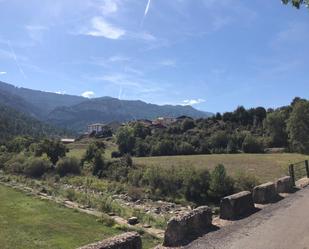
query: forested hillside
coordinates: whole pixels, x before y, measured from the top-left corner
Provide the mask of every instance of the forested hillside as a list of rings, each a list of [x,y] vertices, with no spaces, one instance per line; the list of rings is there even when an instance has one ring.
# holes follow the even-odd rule
[[[0,144],[6,143],[9,140],[16,136],[23,136],[25,135],[33,137],[55,136],[64,134],[64,131],[60,129],[57,129],[41,122],[25,114],[15,110],[0,103]]]
[[[196,110],[190,106],[177,106],[167,105],[161,106],[147,103],[140,101],[135,101],[121,100],[109,97],[103,97],[95,99],[88,100],[76,105],[69,107],[60,107],[51,112],[48,117],[49,122],[70,129],[79,131],[85,129],[88,123],[99,122],[109,123],[114,121],[123,122],[140,119],[154,119],[161,116],[166,117],[177,117],[182,115],[186,115],[195,118],[210,117],[212,114]]]

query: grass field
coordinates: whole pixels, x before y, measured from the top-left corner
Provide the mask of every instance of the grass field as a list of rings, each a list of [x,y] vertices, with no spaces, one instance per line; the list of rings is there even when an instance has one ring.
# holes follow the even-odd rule
[[[259,178],[262,182],[274,180],[276,178],[287,174],[289,164],[309,159],[309,156],[300,155],[300,154],[285,153],[283,154],[227,154],[205,155],[179,156],[148,157],[142,158],[134,158],[134,162],[141,165],[150,166],[155,166],[167,168],[168,167],[191,167],[213,169],[218,164],[223,164],[226,168],[229,174],[233,176],[239,171],[243,171],[254,175]]]
[[[96,221],[95,217],[80,213],[70,209],[65,208],[50,202],[41,200],[10,188],[0,185],[0,249],[23,249],[27,248],[32,249],[73,249],[80,246],[110,237],[122,232],[114,228],[108,227]],[[144,248],[150,248],[156,245],[153,242],[149,237],[148,239],[143,239]]]
[[[84,139],[68,145],[67,146],[69,149],[69,153],[67,153],[67,156],[74,157],[81,159],[87,148],[90,142],[96,141],[93,139]],[[105,142],[106,147],[104,155],[106,159],[111,159],[111,154],[112,152],[117,150],[117,145],[113,144],[115,143],[104,141],[106,140],[100,140]]]

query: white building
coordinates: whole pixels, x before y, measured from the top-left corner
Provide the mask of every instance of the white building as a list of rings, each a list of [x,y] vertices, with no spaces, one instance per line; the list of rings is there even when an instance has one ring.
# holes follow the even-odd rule
[[[92,132],[98,133],[103,131],[105,126],[106,126],[105,124],[98,123],[94,124],[88,125],[88,134],[94,133]]]

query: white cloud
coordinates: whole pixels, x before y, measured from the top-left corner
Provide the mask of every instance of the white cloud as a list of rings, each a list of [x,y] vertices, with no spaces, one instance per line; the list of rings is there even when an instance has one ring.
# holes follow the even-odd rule
[[[95,95],[96,94],[92,91],[86,91],[80,95],[86,98],[93,98]]]
[[[118,10],[118,5],[116,1],[114,0],[104,0],[101,6],[102,13],[105,15],[111,14],[117,12]]]
[[[206,102],[204,101],[206,100],[202,99],[198,98],[200,99],[193,99],[185,100],[180,104],[184,106],[191,105],[189,106],[200,104]]]
[[[108,39],[112,39],[116,40],[120,38],[126,34],[126,31],[123,29],[116,27],[113,25],[104,20],[104,18],[100,17],[93,17],[91,21],[91,29],[85,32],[81,32],[85,35],[93,36],[98,37],[104,37]]]
[[[7,73],[8,72],[2,71],[0,71],[0,75],[6,75]]]

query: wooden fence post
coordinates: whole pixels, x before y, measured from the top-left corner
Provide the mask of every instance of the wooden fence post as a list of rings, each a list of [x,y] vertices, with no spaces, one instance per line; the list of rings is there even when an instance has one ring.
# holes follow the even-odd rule
[[[307,178],[309,178],[309,167],[308,160],[305,160],[305,164],[306,168]]]
[[[292,179],[293,186],[295,186],[295,179],[294,166],[295,165],[291,164],[289,166],[289,173]]]

